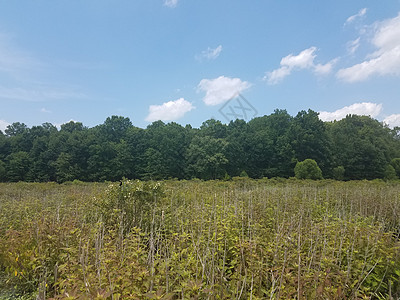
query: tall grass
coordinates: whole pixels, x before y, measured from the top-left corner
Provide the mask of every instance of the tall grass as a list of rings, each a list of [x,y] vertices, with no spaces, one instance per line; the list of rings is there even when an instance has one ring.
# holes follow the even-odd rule
[[[400,243],[393,234],[400,226],[400,187],[397,183],[276,180],[252,180],[245,178],[236,178],[232,181],[168,181],[163,183],[130,181],[120,184],[0,184],[0,274],[6,295],[58,299],[313,299],[396,299],[400,297]]]

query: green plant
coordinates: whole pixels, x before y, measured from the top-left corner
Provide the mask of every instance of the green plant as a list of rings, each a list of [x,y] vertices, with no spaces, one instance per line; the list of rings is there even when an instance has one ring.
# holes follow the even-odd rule
[[[395,168],[391,165],[390,164],[386,166],[384,174],[384,179],[387,180],[394,180],[399,178],[397,177]]]
[[[101,299],[189,299],[193,298],[238,299],[387,299],[400,297],[400,245],[391,233],[400,226],[400,186],[397,181],[354,181],[344,182],[329,180],[316,181],[278,178],[257,180],[236,177],[231,181],[167,181],[163,183],[132,181],[108,184],[0,184],[0,262],[0,298]]]
[[[315,160],[311,159],[307,159],[305,160],[297,163],[294,170],[296,178],[301,179],[314,179],[312,180],[322,179],[322,172]]]
[[[340,166],[336,167],[332,170],[333,174],[333,178],[336,180],[344,180],[345,176],[345,168],[343,166]]]

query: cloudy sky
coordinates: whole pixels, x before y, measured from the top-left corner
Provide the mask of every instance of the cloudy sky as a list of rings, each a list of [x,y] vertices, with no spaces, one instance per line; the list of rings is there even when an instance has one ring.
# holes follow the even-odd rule
[[[197,127],[204,121],[212,117],[227,122],[230,112],[243,105],[249,108],[246,118],[273,113],[276,108],[285,109],[292,115],[310,108],[320,113],[320,118],[327,121],[343,118],[348,113],[369,115],[392,126],[400,126],[400,0],[375,1],[369,0],[308,1],[268,0],[245,1],[239,0],[136,0],[34,1],[22,0],[18,1],[0,1],[0,130],[13,122],[23,122],[30,126],[50,122],[57,125],[73,120],[82,122],[91,127],[104,122],[108,116],[117,115],[129,117],[135,126],[144,127],[156,120],[172,121]]]

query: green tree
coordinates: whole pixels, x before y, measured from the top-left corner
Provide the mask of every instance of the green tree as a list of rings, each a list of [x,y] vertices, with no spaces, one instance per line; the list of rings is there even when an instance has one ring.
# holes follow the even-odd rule
[[[262,117],[254,119],[249,122],[249,127],[248,134],[245,139],[246,143],[244,147],[244,153],[246,153],[247,163],[246,169],[247,169],[249,175],[254,178],[260,178],[268,175],[266,174],[266,170],[271,168],[273,165],[272,158],[274,154],[273,139],[271,132],[266,124],[267,116]]]
[[[341,165],[346,169],[345,178],[350,180],[357,179],[371,179],[384,177],[385,166],[390,162],[393,142],[393,137],[390,130],[377,121],[367,116],[348,115],[343,119],[332,123],[327,127],[332,141],[332,145],[333,159],[336,165]]]
[[[294,170],[296,178],[301,179],[310,179],[314,180],[323,179],[322,174],[322,172],[318,165],[316,161],[312,159],[307,159],[305,160],[297,163]]]
[[[199,132],[201,136],[207,136],[215,138],[225,138],[226,136],[227,130],[227,126],[223,124],[222,123],[221,121],[213,119],[209,119],[202,123],[200,127],[200,132]]]
[[[61,131],[66,132],[72,133],[78,131],[83,131],[85,128],[81,122],[77,122],[71,121],[67,123],[61,125]]]
[[[293,175],[294,159],[294,152],[291,145],[291,139],[289,132],[293,118],[284,110],[275,110],[273,114],[253,119],[248,124],[249,129],[247,134],[245,152],[247,154],[248,166],[248,172],[251,177],[288,177]]]
[[[107,141],[114,142],[118,142],[122,139],[125,139],[128,129],[132,127],[132,124],[129,118],[126,118],[121,116],[117,116],[113,115],[113,116],[107,118],[103,124],[100,127],[102,135]]]
[[[345,168],[342,166],[338,166],[333,169],[332,175],[335,180],[344,180],[345,176]]]
[[[0,161],[0,181],[2,182],[6,180],[6,165],[1,159]]]
[[[385,169],[384,178],[386,180],[393,180],[398,179],[397,174],[396,176],[396,171],[392,165],[388,164]]]
[[[117,156],[116,147],[116,143],[110,142],[104,142],[100,144],[95,144],[91,145],[89,149],[88,170],[89,176],[89,180],[94,181],[117,180],[121,179],[117,177],[117,175],[112,173],[113,167],[112,163]]]
[[[51,151],[49,151],[49,142],[52,136],[57,135],[58,131],[57,128],[50,123],[44,123],[40,126],[34,126],[29,130],[29,134],[23,138],[28,140],[30,145],[29,150],[29,155],[32,162],[31,171],[31,179],[35,181],[55,181],[55,173],[54,168],[52,164],[55,160],[58,154]]]
[[[328,174],[331,164],[330,141],[326,131],[326,127],[324,122],[320,120],[317,112],[311,110],[299,112],[290,124],[290,128],[288,134],[289,138],[295,157],[298,161],[302,161],[308,158],[314,159],[321,167],[324,172]]]
[[[30,130],[29,129],[24,123],[16,122],[15,122],[12,124],[7,126],[7,127],[5,130],[5,134],[10,137],[20,135]]]
[[[207,136],[202,137],[196,136],[193,139],[187,150],[186,156],[187,160],[187,174],[191,177],[195,177],[203,179],[219,179],[223,178],[226,172],[225,168],[228,163],[228,159],[226,157],[226,151],[228,143],[225,140],[214,138]]]
[[[7,138],[4,134],[0,134],[0,160],[3,160],[10,154],[11,150],[10,144],[9,142],[9,138]]]
[[[56,171],[56,180],[61,183],[67,181],[73,181],[73,180],[78,178],[79,176],[79,167],[78,165],[74,163],[73,158],[71,154],[62,152],[58,157],[54,165],[55,165]]]
[[[147,180],[149,179],[153,180],[157,180],[166,178],[168,176],[167,172],[166,165],[164,162],[163,155],[157,150],[152,148],[148,148],[145,153],[144,156],[145,164],[144,171],[142,175],[143,178]]]
[[[128,178],[142,178],[142,174],[145,173],[144,169],[146,164],[144,154],[146,151],[147,147],[146,130],[132,126],[132,127],[127,130],[126,137],[126,148],[129,153],[130,157],[129,164],[130,162],[130,169],[129,176],[125,176]]]
[[[174,122],[165,124],[161,121],[157,121],[148,126],[145,132],[143,141],[145,154],[148,149],[154,149],[156,152],[152,151],[146,154],[146,155],[143,159],[143,168],[146,169],[143,173],[148,175],[149,163],[148,159],[152,156],[156,154],[157,162],[159,166],[160,176],[156,176],[158,179],[171,177],[183,179],[184,178],[185,166],[185,152],[191,140],[190,134],[191,130],[190,128],[185,128]],[[155,174],[152,175],[154,178]]]
[[[246,140],[249,134],[248,129],[247,123],[243,120],[236,119],[235,121],[230,121],[227,128],[227,135],[226,140],[228,144],[226,152],[229,163],[226,167],[228,173],[232,176],[237,176],[244,170],[248,169],[249,166],[248,161],[248,154],[246,153],[247,145],[248,147]]]
[[[128,143],[124,140],[122,140],[114,146],[116,152],[116,156],[112,159],[111,164],[111,173],[113,180],[119,180],[123,178],[133,178],[134,172],[135,158],[131,154]]]
[[[395,170],[397,176],[400,177],[400,158],[393,158],[390,163]]]
[[[48,144],[49,138],[44,136],[36,138],[33,142],[33,145],[29,154],[32,161],[32,170],[33,180],[38,181],[51,181],[55,180],[55,176],[54,169],[52,165],[53,159],[51,155],[52,154],[48,149]]]
[[[20,151],[15,153],[11,153],[6,159],[8,163],[7,162],[6,168],[8,180],[13,182],[22,181],[28,181],[32,178],[30,178],[30,173],[31,161],[28,153],[26,152]]]

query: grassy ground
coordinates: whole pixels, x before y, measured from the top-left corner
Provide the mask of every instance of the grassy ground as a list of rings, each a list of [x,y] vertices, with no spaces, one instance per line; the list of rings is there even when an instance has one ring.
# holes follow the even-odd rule
[[[85,184],[78,182],[67,184],[0,184],[0,289],[7,292],[4,299],[8,297],[72,299],[317,299],[396,299],[400,297],[400,243],[391,233],[400,226],[400,184],[379,182],[352,182],[279,180],[253,180],[237,178],[232,181],[185,181],[149,182],[127,181],[122,184]]]

